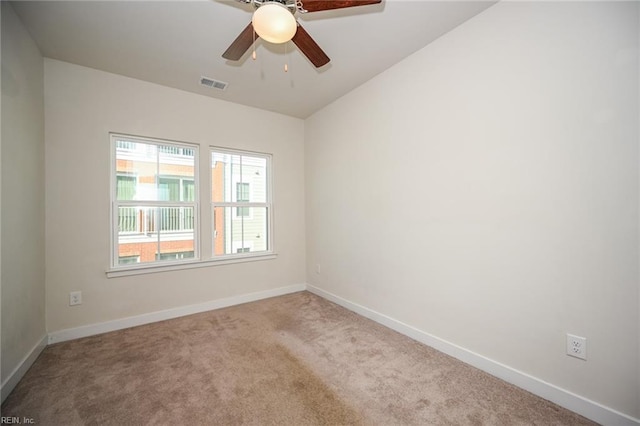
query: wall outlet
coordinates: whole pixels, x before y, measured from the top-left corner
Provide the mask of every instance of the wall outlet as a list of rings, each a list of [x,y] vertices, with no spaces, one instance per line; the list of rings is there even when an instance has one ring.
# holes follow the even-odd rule
[[[69,295],[69,305],[71,306],[78,305],[82,304],[82,296],[81,291],[71,291]]]
[[[587,359],[587,355],[586,338],[569,334],[567,334],[567,350],[566,348],[567,355],[585,360]]]
[[[316,274],[321,274],[321,268],[320,264],[316,264]]]

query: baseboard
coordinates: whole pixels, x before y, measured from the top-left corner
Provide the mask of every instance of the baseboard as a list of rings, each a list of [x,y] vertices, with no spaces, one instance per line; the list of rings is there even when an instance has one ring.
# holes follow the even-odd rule
[[[424,344],[436,349],[503,380],[579,414],[598,423],[609,426],[640,426],[640,420],[615,410],[522,372],[451,343],[380,313],[350,301],[314,286],[307,284],[307,290],[323,298],[333,302]]]
[[[5,400],[35,361],[47,345],[47,335],[44,335],[29,352],[9,375],[5,381],[0,386],[0,391],[1,401],[4,402]]]
[[[74,339],[91,336],[113,331],[194,314],[264,299],[306,290],[306,284],[299,284],[230,297],[197,304],[160,311],[99,323],[73,328],[56,331],[49,334],[48,343],[51,344]]]

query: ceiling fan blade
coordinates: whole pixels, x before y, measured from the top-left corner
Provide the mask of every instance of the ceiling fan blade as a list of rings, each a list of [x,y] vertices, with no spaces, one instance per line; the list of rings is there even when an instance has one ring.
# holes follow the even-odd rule
[[[353,7],[367,5],[382,3],[382,0],[300,0],[301,5],[298,8],[301,13],[312,12],[336,9]]]
[[[313,64],[317,68],[329,63],[330,59],[325,53],[306,31],[302,26],[298,25],[297,30],[292,39],[294,43],[300,50]]]
[[[243,55],[251,46],[254,42],[254,30],[251,21],[249,24],[232,43],[222,55],[223,58],[230,60],[236,61],[240,59]]]

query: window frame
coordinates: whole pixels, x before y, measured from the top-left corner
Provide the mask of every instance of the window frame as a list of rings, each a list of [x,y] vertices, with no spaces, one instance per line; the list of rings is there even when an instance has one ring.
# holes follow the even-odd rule
[[[199,260],[201,255],[200,242],[201,233],[200,218],[201,203],[199,198],[200,186],[199,172],[200,166],[200,154],[198,145],[170,140],[148,137],[143,137],[113,132],[109,133],[110,153],[111,158],[110,165],[110,250],[110,267],[106,276],[112,276],[113,272],[125,273],[129,271],[144,270],[184,264]],[[166,146],[179,149],[193,151],[194,163],[193,181],[195,188],[193,201],[164,201],[159,199],[153,200],[117,200],[117,184],[119,173],[117,169],[117,163],[118,139],[123,139],[127,142],[140,143],[148,145],[155,145],[160,153],[159,146]],[[141,207],[158,209],[163,208],[193,208],[193,245],[194,257],[175,261],[159,260],[133,264],[119,264],[120,233],[118,220],[119,216],[118,211],[119,207]],[[161,231],[161,226],[158,222],[157,227],[158,235]],[[160,175],[156,174],[157,186],[160,180]],[[182,185],[183,179],[179,179],[179,185]]]
[[[137,275],[234,264],[248,262],[264,261],[276,259],[274,227],[273,154],[202,144],[183,142],[153,137],[139,136],[117,132],[108,132],[108,139],[110,154],[109,186],[110,208],[108,229],[110,245],[109,265],[105,272],[107,278],[114,278]],[[116,138],[121,138],[131,142],[154,143],[161,145],[178,145],[185,149],[193,149],[195,158],[194,179],[195,190],[194,225],[194,257],[177,261],[159,261],[118,265],[118,213],[114,205],[116,198],[117,174]],[[233,253],[226,255],[215,255],[214,228],[214,212],[212,208],[212,154],[213,150],[225,153],[266,157],[266,195],[269,202],[267,209],[267,251],[243,253]],[[152,203],[137,200],[137,204],[146,206]],[[165,201],[159,203],[172,204]]]
[[[213,169],[212,158],[214,152],[232,155],[263,158],[265,161],[265,202],[229,202],[213,201],[213,188],[209,188],[208,194],[210,206],[210,213],[209,218],[211,225],[211,233],[210,237],[211,245],[211,259],[215,262],[225,262],[230,260],[241,259],[251,260],[253,258],[262,258],[271,256],[275,256],[275,250],[273,226],[273,154],[222,147],[210,145],[208,159],[209,178],[208,182],[212,185],[213,179]],[[214,212],[217,207],[225,208],[230,207],[232,218],[237,219],[253,218],[253,213],[246,216],[238,216],[233,212],[234,208],[248,207],[250,213],[252,207],[262,208],[266,208],[266,219],[267,223],[266,228],[266,250],[251,252],[244,252],[238,253],[232,248],[230,253],[219,255],[215,255],[215,240],[216,236],[215,221],[215,216]],[[233,181],[232,191],[237,192],[237,184],[245,182],[237,181]],[[249,195],[251,194],[252,186],[250,182],[246,182],[249,184]]]

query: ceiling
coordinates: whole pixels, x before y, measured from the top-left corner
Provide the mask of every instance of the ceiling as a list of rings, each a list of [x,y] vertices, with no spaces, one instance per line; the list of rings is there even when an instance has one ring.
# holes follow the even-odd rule
[[[299,21],[331,59],[330,63],[317,69],[297,49],[293,43],[274,45],[258,40],[256,45],[257,59],[252,61],[250,51],[238,62],[227,61],[220,56],[250,21],[254,6],[229,0],[177,1],[13,1],[12,5],[45,57],[56,59],[237,103],[301,118],[305,118],[495,3],[475,0],[467,1],[384,0],[381,4],[296,15]],[[221,91],[200,85],[201,75],[228,83],[227,90]],[[288,63],[288,72],[284,71],[284,62]]]

